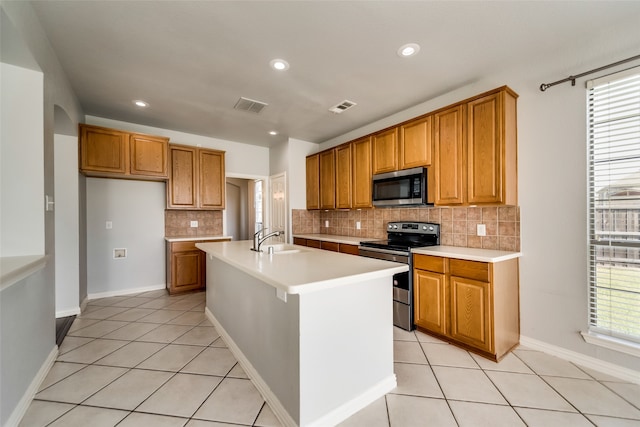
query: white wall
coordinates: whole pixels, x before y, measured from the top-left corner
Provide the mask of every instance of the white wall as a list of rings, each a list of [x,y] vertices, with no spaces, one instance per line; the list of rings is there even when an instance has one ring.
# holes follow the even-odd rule
[[[165,196],[166,189],[164,182],[152,182],[95,178],[87,178],[87,266],[89,299],[110,294],[125,293],[131,291],[162,287],[166,284],[165,273],[164,210],[166,205]],[[127,259],[113,259],[113,251],[117,248],[127,248]],[[112,221],[112,229],[106,229],[106,221]]]
[[[325,149],[506,84],[518,93],[518,184],[521,215],[520,304],[522,336],[524,340],[532,339],[560,352],[565,351],[640,372],[640,358],[585,343],[579,332],[587,330],[587,288],[588,254],[587,250],[586,137],[585,78],[578,79],[574,88],[570,83],[553,87],[542,93],[539,89],[540,83],[548,83],[636,55],[640,39],[636,16],[628,21],[594,32],[592,40],[583,40],[580,46],[559,45],[545,57],[532,59],[529,63],[517,65],[498,74],[481,77],[473,83],[367,126],[321,144],[320,149]],[[592,78],[640,64],[640,60],[631,64],[595,74]]]
[[[43,213],[45,192],[54,196],[53,157],[54,112],[56,105],[64,111],[75,128],[82,115],[82,110],[30,4],[26,2],[1,2],[1,23],[0,27],[2,43],[2,138],[0,142],[2,151],[2,181],[0,214],[4,217],[5,195],[13,197],[12,193],[17,187],[34,201],[26,204],[30,214],[37,204],[38,213],[30,227],[40,230],[30,243],[35,246],[26,249],[32,253],[46,253],[51,257],[45,268],[1,291],[0,300],[0,386],[0,425],[18,421],[26,409],[37,384],[39,372],[44,372],[55,353],[55,319],[54,264],[55,254],[53,224],[55,212]],[[21,142],[14,136],[5,139],[5,120],[15,115],[16,123],[29,122],[25,135],[37,135],[38,143],[21,145],[22,157],[13,157],[15,163],[5,170],[5,162],[12,158],[5,156],[5,147],[16,148],[11,144]],[[5,83],[5,63],[23,68],[21,75],[30,75],[30,69],[40,73],[39,83],[34,82],[27,88]],[[25,109],[15,109],[9,95],[19,89],[38,90],[38,98]],[[0,231],[2,235],[2,256],[15,255],[25,246],[10,246],[5,234],[4,226]],[[37,188],[35,179],[27,178],[26,188],[20,181],[24,172],[38,177]],[[5,173],[12,173],[14,167],[22,170],[7,182]],[[31,230],[25,230],[20,239],[26,240],[32,236]],[[19,229],[23,222],[16,222]],[[11,108],[5,108],[10,101]]]
[[[78,226],[79,222],[78,169],[78,141],[77,137],[55,134],[54,139],[55,210],[55,249],[56,317],[64,317],[80,313],[79,264],[80,256],[79,249],[80,239]]]
[[[0,257],[45,254],[44,223],[43,121],[43,73],[1,63],[1,73],[2,99],[0,175],[1,191],[0,196]]]

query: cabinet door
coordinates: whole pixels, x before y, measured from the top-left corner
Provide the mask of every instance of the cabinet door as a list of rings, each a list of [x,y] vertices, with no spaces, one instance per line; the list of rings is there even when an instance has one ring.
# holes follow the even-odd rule
[[[200,149],[198,154],[199,160],[199,207],[203,209],[225,209],[225,159],[224,152],[213,150]]]
[[[466,188],[464,184],[464,156],[463,125],[464,106],[457,106],[448,110],[435,114],[434,121],[435,132],[434,137],[434,152],[435,156],[434,163],[436,187],[435,204],[464,204],[464,192]]]
[[[336,201],[336,208],[341,209],[347,209],[351,208],[352,202],[351,196],[352,180],[351,168],[352,162],[352,148],[350,143],[336,148],[336,187],[335,191]]]
[[[336,189],[335,182],[335,150],[331,150],[325,151],[320,153],[320,209],[335,209],[336,205],[335,200],[335,193]]]
[[[202,272],[204,268],[203,261],[204,252],[197,250],[194,251],[180,252],[172,254],[173,269],[172,267],[172,285],[170,289],[170,293],[199,289],[203,287],[204,283],[202,279],[203,275]]]
[[[496,93],[467,103],[467,191],[469,203],[503,203],[503,144],[501,119],[502,113],[501,93]]]
[[[128,173],[128,158],[127,147],[129,134],[125,132],[99,127],[85,125],[81,125],[80,146],[80,169],[84,171],[105,172],[109,173],[124,174]]]
[[[376,174],[395,171],[398,170],[398,128],[393,128],[373,135],[373,174]]]
[[[352,142],[353,162],[352,167],[353,171],[352,192],[352,208],[368,208],[372,207],[372,170],[371,147],[371,137],[367,137]]]
[[[450,305],[451,309],[450,322],[450,336],[454,339],[484,351],[493,352],[492,319],[493,319],[492,292],[490,283],[456,276],[450,276]]]
[[[306,157],[306,205],[307,209],[320,209],[320,179],[319,154]]]
[[[399,169],[406,169],[424,166],[430,166],[432,162],[432,147],[433,143],[432,130],[432,115],[400,126],[399,145]]]
[[[447,303],[446,280],[446,276],[443,274],[422,270],[415,269],[414,272],[414,320],[415,324],[428,330],[442,335],[446,335],[446,320],[448,316]]]
[[[131,175],[147,176],[161,178],[168,178],[168,139],[136,134],[132,134],[129,139],[130,155],[130,171]]]
[[[170,149],[170,179],[167,188],[167,204],[168,208],[172,208],[197,209],[197,165],[196,161],[197,153],[197,149],[192,147],[182,146],[172,146]]]

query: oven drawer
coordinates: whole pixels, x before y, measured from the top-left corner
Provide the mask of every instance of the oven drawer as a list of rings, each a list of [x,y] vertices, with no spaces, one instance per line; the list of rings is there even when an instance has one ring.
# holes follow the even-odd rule
[[[408,290],[395,287],[393,287],[393,300],[396,301],[401,302],[405,304],[410,304],[410,293]]]

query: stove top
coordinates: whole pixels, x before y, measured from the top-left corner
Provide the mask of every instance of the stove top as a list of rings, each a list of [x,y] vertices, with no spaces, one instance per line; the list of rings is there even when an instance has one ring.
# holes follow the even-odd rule
[[[440,224],[421,222],[389,222],[387,228],[387,240],[369,241],[361,242],[360,246],[371,248],[387,249],[408,252],[413,248],[439,245],[440,239]]]

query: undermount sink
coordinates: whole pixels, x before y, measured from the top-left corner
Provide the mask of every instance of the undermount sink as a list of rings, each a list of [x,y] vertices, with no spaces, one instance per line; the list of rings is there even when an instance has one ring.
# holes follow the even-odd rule
[[[274,245],[268,245],[261,248],[263,253],[269,253],[272,247],[272,253],[278,255],[292,254],[306,251],[295,245],[287,244],[276,244]]]

